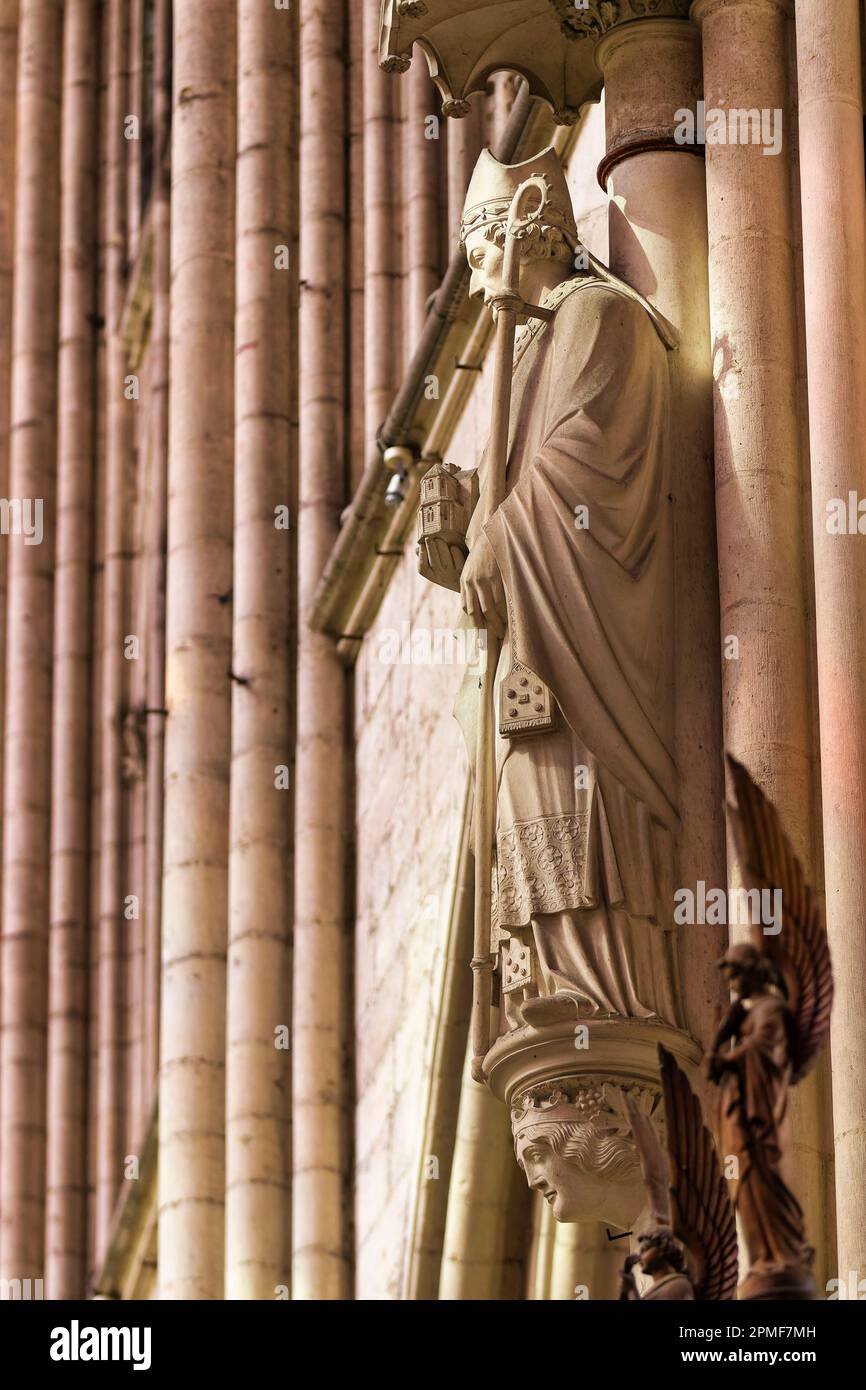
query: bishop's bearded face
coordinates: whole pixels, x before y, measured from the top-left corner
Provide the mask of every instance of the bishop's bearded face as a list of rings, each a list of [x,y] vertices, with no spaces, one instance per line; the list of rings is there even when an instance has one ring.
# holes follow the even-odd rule
[[[502,279],[504,250],[487,237],[484,228],[478,228],[467,236],[465,247],[468,262],[471,272],[469,293],[471,297],[483,297],[485,304],[489,304],[492,298],[503,289]]]

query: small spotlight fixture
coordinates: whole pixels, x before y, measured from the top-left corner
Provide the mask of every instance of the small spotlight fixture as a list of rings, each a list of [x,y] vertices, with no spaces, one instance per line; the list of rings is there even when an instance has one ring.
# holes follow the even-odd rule
[[[392,473],[385,495],[385,505],[391,508],[399,507],[409,494],[409,471],[414,461],[412,451],[406,448],[394,446],[384,450],[383,459],[386,466]]]

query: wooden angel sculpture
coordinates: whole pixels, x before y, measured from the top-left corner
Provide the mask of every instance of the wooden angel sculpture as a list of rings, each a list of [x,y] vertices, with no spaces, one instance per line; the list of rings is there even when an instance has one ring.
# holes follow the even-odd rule
[[[666,1153],[651,1119],[626,1098],[650,1208],[650,1217],[639,1237],[639,1253],[627,1258],[621,1277],[621,1300],[715,1301],[733,1299],[737,1280],[737,1240],[734,1213],[714,1142],[705,1125],[699,1101],[671,1053],[660,1045],[659,1052],[666,1132]],[[636,1265],[654,1281],[648,1291],[640,1296],[632,1269]]]
[[[742,865],[753,895],[771,893],[776,906],[772,922],[752,919],[751,942],[732,946],[720,964],[735,996],[718,1030],[706,1060],[707,1074],[720,1090],[719,1138],[723,1154],[735,1156],[738,1167],[736,1207],[750,1267],[739,1292],[739,1298],[806,1299],[817,1297],[810,1270],[814,1253],[807,1242],[801,1206],[780,1173],[786,1139],[784,1125],[789,1088],[799,1082],[814,1065],[828,1039],[833,988],[829,950],[821,913],[773,807],[740,764],[729,758],[738,805],[729,808]]]

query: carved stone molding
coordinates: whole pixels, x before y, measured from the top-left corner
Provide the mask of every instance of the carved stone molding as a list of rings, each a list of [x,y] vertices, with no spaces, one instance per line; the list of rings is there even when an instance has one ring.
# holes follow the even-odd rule
[[[494,72],[511,70],[524,78],[532,95],[548,103],[560,125],[574,123],[585,105],[599,98],[602,77],[594,55],[597,42],[613,28],[643,19],[673,19],[687,21],[690,0],[591,0],[584,8],[569,0],[510,0],[506,6],[495,0],[383,0],[378,62],[385,71],[401,74],[409,68],[415,44],[423,51],[433,80],[442,95],[443,114],[460,117],[469,111],[469,97],[484,90]]]
[[[423,4],[408,4],[403,0],[383,0],[378,63],[386,72],[402,74],[409,68],[415,46],[421,49],[443,103],[443,114],[457,118],[468,113],[470,96],[485,91],[494,72],[511,71],[526,79],[530,93],[547,103],[565,124],[575,121],[583,104],[598,99],[601,79],[592,57],[592,45],[571,44],[549,0],[522,0],[503,5],[494,0],[423,0]]]
[[[380,67],[385,73],[399,75],[408,71],[411,66],[411,56],[399,54],[388,54],[380,60]]]
[[[691,0],[592,0],[584,7],[575,6],[574,0],[549,0],[560,20],[564,33],[568,38],[577,39],[601,36],[616,25],[643,18],[687,18]]]
[[[691,1075],[699,1065],[703,1054],[700,1045],[686,1034],[665,1024],[615,1017],[562,1020],[540,1026],[528,1024],[499,1037],[486,1055],[484,1068],[485,1076],[492,1092],[510,1107],[517,1096],[533,1086],[543,1086],[567,1077],[576,1084],[588,1078],[604,1077],[611,1084],[636,1084],[658,1087],[658,1044],[662,1043]]]

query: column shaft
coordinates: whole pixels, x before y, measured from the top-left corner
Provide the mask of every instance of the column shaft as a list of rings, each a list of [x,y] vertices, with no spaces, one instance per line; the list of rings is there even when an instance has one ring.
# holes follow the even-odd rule
[[[365,329],[364,348],[366,404],[365,423],[367,450],[375,443],[376,433],[388,414],[398,383],[401,364],[401,295],[402,233],[399,144],[399,89],[392,77],[380,70],[377,62],[381,11],[379,0],[357,0],[363,8],[364,34],[363,96],[364,106]]]
[[[111,0],[104,14],[105,132],[105,178],[103,204],[105,341],[102,405],[105,414],[102,661],[100,717],[101,773],[99,923],[97,981],[97,1154],[96,1239],[97,1264],[104,1253],[123,1172],[122,1162],[127,1101],[125,1081],[126,1044],[124,1008],[125,936],[124,897],[132,890],[124,880],[122,747],[125,694],[125,649],[130,531],[129,483],[132,442],[132,406],[125,394],[126,357],[121,332],[126,276],[126,197],[124,119],[128,88],[128,15],[124,0]]]
[[[826,909],[836,988],[832,1026],[832,1057],[839,1276],[866,1269],[866,1099],[861,1079],[866,1069],[866,1041],[862,1005],[866,971],[866,759],[866,546],[860,534],[836,534],[829,521],[827,505],[840,498],[847,512],[849,495],[866,498],[866,205],[864,169],[860,7],[856,0],[798,0],[796,7],[799,92],[800,163],[811,464]]]
[[[672,517],[674,532],[674,755],[678,771],[681,823],[678,839],[676,885],[694,890],[699,879],[716,888],[725,883],[721,693],[718,651],[718,591],[713,478],[713,429],[707,264],[706,190],[703,159],[691,148],[672,149],[677,109],[694,109],[702,91],[700,36],[694,25],[676,20],[646,20],[611,31],[598,48],[604,74],[607,151],[602,167],[610,197],[610,266],[658,307],[676,331],[677,347],[669,356],[671,384],[670,437]],[[685,1018],[692,1035],[708,1041],[723,1001],[716,961],[724,948],[725,928],[697,924],[678,929],[677,945]]]
[[[0,496],[9,497],[10,403],[12,344],[11,334],[14,244],[16,93],[17,82],[18,0],[0,0],[0,128],[6,133],[0,148]],[[0,654],[6,655],[7,547],[3,544],[0,548]],[[3,739],[5,699],[5,679],[0,673],[0,788],[3,776]],[[3,823],[0,815],[0,855],[2,855]]]
[[[90,778],[92,598],[96,356],[96,275],[99,43],[96,0],[69,0],[65,19],[61,155],[62,177],[60,249],[60,333],[58,375],[58,451],[52,762],[54,793],[51,840],[47,1105],[46,1296],[51,1299],[83,1299],[86,1295],[86,1110],[90,865]]]
[[[427,301],[439,284],[439,212],[440,140],[431,138],[428,117],[436,115],[439,106],[426,64],[418,54],[418,61],[414,62],[402,88],[407,115],[404,145],[405,165],[404,171],[405,199],[407,294],[405,320],[407,329],[404,345],[404,358],[411,355],[419,339],[427,314]]]
[[[235,493],[233,670],[238,680],[233,696],[230,833],[227,1051],[226,1298],[274,1299],[277,1286],[289,1286],[290,990],[292,708],[291,601],[292,467],[290,425],[294,266],[288,265],[296,194],[292,186],[291,135],[293,127],[295,17],[288,11],[260,6],[259,0],[239,0],[235,427],[236,479]]]
[[[736,108],[781,113],[783,135],[780,152],[765,155],[759,143],[706,143],[710,295],[714,385],[717,527],[719,555],[725,748],[746,765],[776,807],[808,874],[813,877],[820,858],[812,809],[816,770],[811,705],[811,665],[803,507],[804,484],[798,410],[798,329],[795,299],[794,229],[790,179],[790,112],[787,65],[789,36],[787,0],[696,0],[691,13],[702,25],[706,110]],[[790,1178],[806,1213],[807,1228],[816,1242],[826,1227],[824,1193],[825,1145],[815,1076],[792,1096],[792,1130],[798,1141]],[[739,883],[733,859],[729,858],[729,886]]]
[[[44,1252],[46,1055],[51,775],[51,730],[56,439],[57,326],[62,8],[58,0],[21,0],[18,51],[15,194],[15,268],[12,315],[11,426],[8,497],[21,508],[17,533],[2,538],[8,552],[2,921],[2,953],[0,957],[0,1152],[0,1277],[22,1279],[42,1276]]]
[[[123,117],[134,116],[138,123],[138,138],[127,140],[126,223],[128,229],[129,259],[133,264],[138,254],[142,209],[142,192],[144,121],[144,89],[145,75],[143,62],[145,41],[144,22],[145,0],[128,0],[128,73],[129,81],[127,107]]]
[[[168,520],[165,790],[159,1145],[159,1233],[160,1295],[167,1299],[222,1299],[224,1291],[225,1047],[233,494],[234,242],[236,110],[236,21],[234,0],[174,0],[174,115],[172,132],[171,323]]]
[[[301,19],[301,85],[300,186],[306,191],[300,227],[300,439],[299,443],[297,805],[293,1047],[293,1298],[338,1299],[351,1295],[351,1265],[347,1189],[350,1162],[351,1088],[347,1055],[350,1025],[348,979],[351,946],[347,928],[346,860],[348,751],[346,677],[332,641],[308,629],[306,619],[312,597],[337,535],[344,498],[345,406],[346,169],[343,15],[340,7],[304,9]]]
[[[507,1109],[489,1090],[470,1079],[471,1046],[465,1060],[457,1129],[452,1162],[438,1296],[440,1300],[474,1301],[499,1299],[503,1280],[503,1260],[506,1249],[506,1226],[516,1178],[525,1183],[523,1173],[514,1174],[516,1164]]]
[[[148,551],[148,594],[146,756],[146,797],[144,1019],[145,1043],[142,1056],[144,1094],[149,1105],[152,1101],[158,1072],[164,785],[166,566],[170,280],[170,223],[169,154],[171,119],[171,0],[156,0],[154,23],[154,116],[151,221],[153,236],[153,312],[150,343],[151,480],[151,511]]]
[[[347,268],[348,289],[347,358],[353,364],[346,383],[347,401],[347,420],[348,492],[353,493],[362,478],[367,461],[366,410],[366,372],[364,352],[366,286],[365,279],[366,234],[364,180],[365,142],[364,107],[364,74],[366,56],[363,5],[348,6],[346,37],[348,70],[346,76],[346,124],[348,143],[347,197],[348,239]]]

